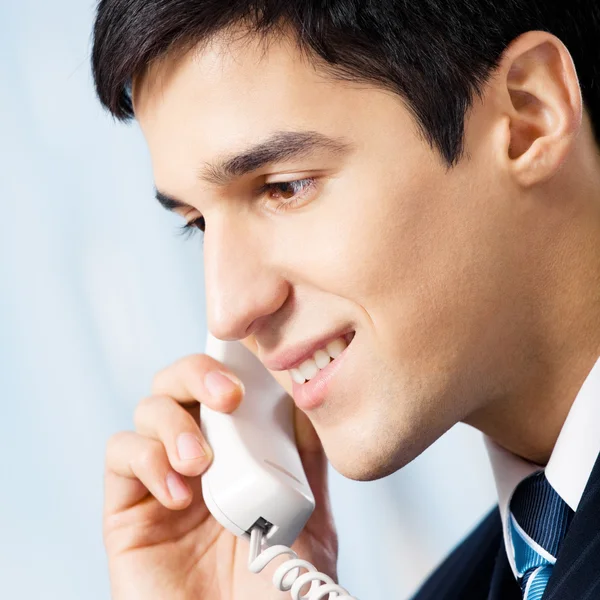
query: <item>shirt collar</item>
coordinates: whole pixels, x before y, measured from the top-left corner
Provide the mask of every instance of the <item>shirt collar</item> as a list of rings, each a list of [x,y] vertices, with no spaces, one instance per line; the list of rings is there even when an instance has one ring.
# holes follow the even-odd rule
[[[600,436],[598,432],[600,428],[600,357],[588,375],[573,403],[558,438],[545,470],[548,481],[569,506],[576,511],[597,458],[600,453]],[[508,525],[508,508],[511,497],[518,484],[527,476],[542,469],[540,466],[525,460],[505,450],[486,436],[484,436],[496,484],[505,544],[511,567],[516,576],[517,572],[515,567]]]

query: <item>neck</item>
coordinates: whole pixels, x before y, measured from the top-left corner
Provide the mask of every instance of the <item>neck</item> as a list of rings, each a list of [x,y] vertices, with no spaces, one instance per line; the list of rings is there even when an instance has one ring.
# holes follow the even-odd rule
[[[492,411],[483,411],[468,421],[507,450],[531,462],[543,466],[547,464],[566,418],[577,395],[586,378],[600,355],[600,347],[593,351],[581,350],[562,364],[546,365],[539,376],[532,380],[532,389],[524,391],[523,395],[517,396],[502,403],[501,407]]]
[[[545,258],[532,261],[542,272],[532,276],[539,283],[531,288],[536,308],[532,330],[527,336],[527,364],[511,364],[511,373],[504,374],[510,386],[505,396],[489,402],[464,421],[479,429],[507,450],[537,464],[546,465],[571,407],[585,379],[600,356],[600,180],[600,157],[595,164],[596,174],[569,172],[555,190],[574,208],[558,229],[543,232],[546,241]],[[553,193],[548,200],[552,203],[562,201]],[[597,187],[591,191],[589,183],[596,181]],[[589,185],[582,191],[581,180]]]

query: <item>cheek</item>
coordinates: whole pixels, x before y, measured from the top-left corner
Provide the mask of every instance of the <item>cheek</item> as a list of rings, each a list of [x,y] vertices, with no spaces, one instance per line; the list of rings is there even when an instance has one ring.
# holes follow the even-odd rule
[[[437,195],[434,180],[426,175],[420,178],[394,174],[392,167],[386,175],[377,172],[371,177],[363,177],[338,185],[315,214],[313,221],[309,225],[311,234],[305,255],[316,268],[321,285],[329,285],[330,290],[373,310],[390,302],[397,303],[403,296],[419,293],[427,278],[436,278],[435,272],[443,268],[448,256],[446,246],[453,241],[450,233],[457,230],[455,221],[461,217],[450,209],[442,210],[450,204]],[[376,187],[370,183],[361,186],[360,181],[379,181],[384,183]]]
[[[436,279],[435,271],[444,267],[436,264],[436,254],[447,255],[441,245],[449,240],[443,229],[453,227],[451,220],[435,214],[435,205],[438,201],[430,188],[434,187],[428,178],[418,179],[395,176],[392,165],[386,175],[380,171],[367,178],[366,169],[358,176],[337,180],[322,198],[305,210],[280,218],[271,231],[277,241],[268,235],[260,236],[270,240],[269,246],[278,248],[276,260],[298,281],[362,307],[372,321],[384,320],[383,326],[390,326],[387,320],[402,318],[405,303],[422,302],[421,296],[427,292],[427,278]],[[372,186],[371,181],[386,182],[378,187]]]
[[[396,347],[398,335],[412,343],[414,352],[430,350],[438,341],[449,345],[464,333],[465,322],[480,315],[483,307],[493,305],[504,270],[502,242],[493,238],[494,232],[504,228],[497,224],[503,216],[493,209],[495,201],[489,194],[475,192],[483,189],[483,182],[478,182],[472,173],[456,171],[449,175],[440,168],[398,170],[393,164],[364,165],[355,177],[339,178],[319,200],[301,211],[282,216],[271,224],[270,234],[261,236],[268,241],[268,247],[279,249],[270,257],[296,281],[349,301],[362,308],[376,328],[376,336]]]
[[[491,361],[496,360],[500,353],[510,353],[510,348],[519,335],[520,320],[514,313],[522,290],[510,241],[497,232],[511,231],[510,216],[495,208],[496,200],[491,197],[468,196],[460,192],[470,186],[444,186],[440,180],[438,190],[428,189],[420,196],[419,203],[401,203],[402,217],[389,214],[389,218],[397,227],[381,224],[382,235],[373,235],[373,250],[380,256],[371,260],[372,269],[368,294],[364,301],[376,328],[376,336],[393,365],[408,365],[416,379],[440,380],[434,385],[442,389],[461,389],[467,396],[469,391],[455,380],[459,373],[471,372],[476,379],[485,378]]]
[[[483,193],[484,182],[478,182],[470,172],[449,174],[429,172],[422,176],[407,177],[403,172],[396,177],[379,178],[388,185],[361,188],[355,183],[335,192],[337,197],[324,205],[317,222],[311,224],[311,241],[305,254],[310,258],[311,281],[331,293],[341,296],[362,307],[375,327],[374,335],[388,354],[401,352],[405,359],[425,358],[437,353],[442,362],[454,361],[457,354],[487,329],[497,326],[503,319],[498,299],[503,298],[505,306],[513,294],[509,282],[513,267],[506,249],[507,241],[498,236],[498,231],[509,230],[511,226],[500,224],[510,218],[502,212],[501,203],[489,193]]]

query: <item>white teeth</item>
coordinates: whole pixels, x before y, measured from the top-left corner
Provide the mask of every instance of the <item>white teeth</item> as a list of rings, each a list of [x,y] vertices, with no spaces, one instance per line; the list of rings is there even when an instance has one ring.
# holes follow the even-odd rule
[[[318,368],[321,369],[328,365],[331,359],[329,355],[325,350],[319,349],[314,353],[313,358],[315,361]]]
[[[343,338],[338,338],[326,345],[326,349],[330,356],[334,359],[341,354],[348,345]]]
[[[301,384],[305,383],[305,380],[310,380],[315,377],[319,370],[325,368],[331,361],[339,356],[349,344],[344,337],[340,337],[327,344],[325,348],[317,350],[314,354],[312,358],[306,360],[297,367],[289,370],[291,376],[294,382]]]
[[[306,360],[300,364],[298,368],[300,372],[307,380],[311,379],[318,373],[319,369],[317,366],[315,361],[311,358]]]
[[[305,378],[304,377],[297,368],[294,368],[289,370],[291,376],[294,382],[301,384],[305,382]]]

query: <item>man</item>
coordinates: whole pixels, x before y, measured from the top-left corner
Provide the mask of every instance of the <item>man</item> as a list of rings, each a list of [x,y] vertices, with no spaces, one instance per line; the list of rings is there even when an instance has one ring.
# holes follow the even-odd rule
[[[600,363],[600,73],[600,7],[595,0],[529,0],[311,1],[104,0],[99,3],[92,60],[99,100],[119,119],[137,118],[150,150],[159,202],[182,217],[188,229],[202,229],[209,330],[220,339],[243,340],[294,398],[298,442],[318,507],[295,546],[299,554],[335,578],[337,541],[328,503],[325,456],[339,472],[358,481],[380,478],[403,467],[457,422],[466,422],[486,434],[498,484],[500,504],[424,586],[417,599],[600,599]],[[247,572],[247,549],[211,519],[202,500],[199,477],[211,460],[197,423],[198,403],[231,412],[244,398],[235,374],[205,355],[194,355],[160,372],[135,414],[136,431],[117,434],[108,444],[104,530],[114,599],[273,599],[282,597],[267,579]],[[323,354],[336,357],[326,374],[318,375]]]

